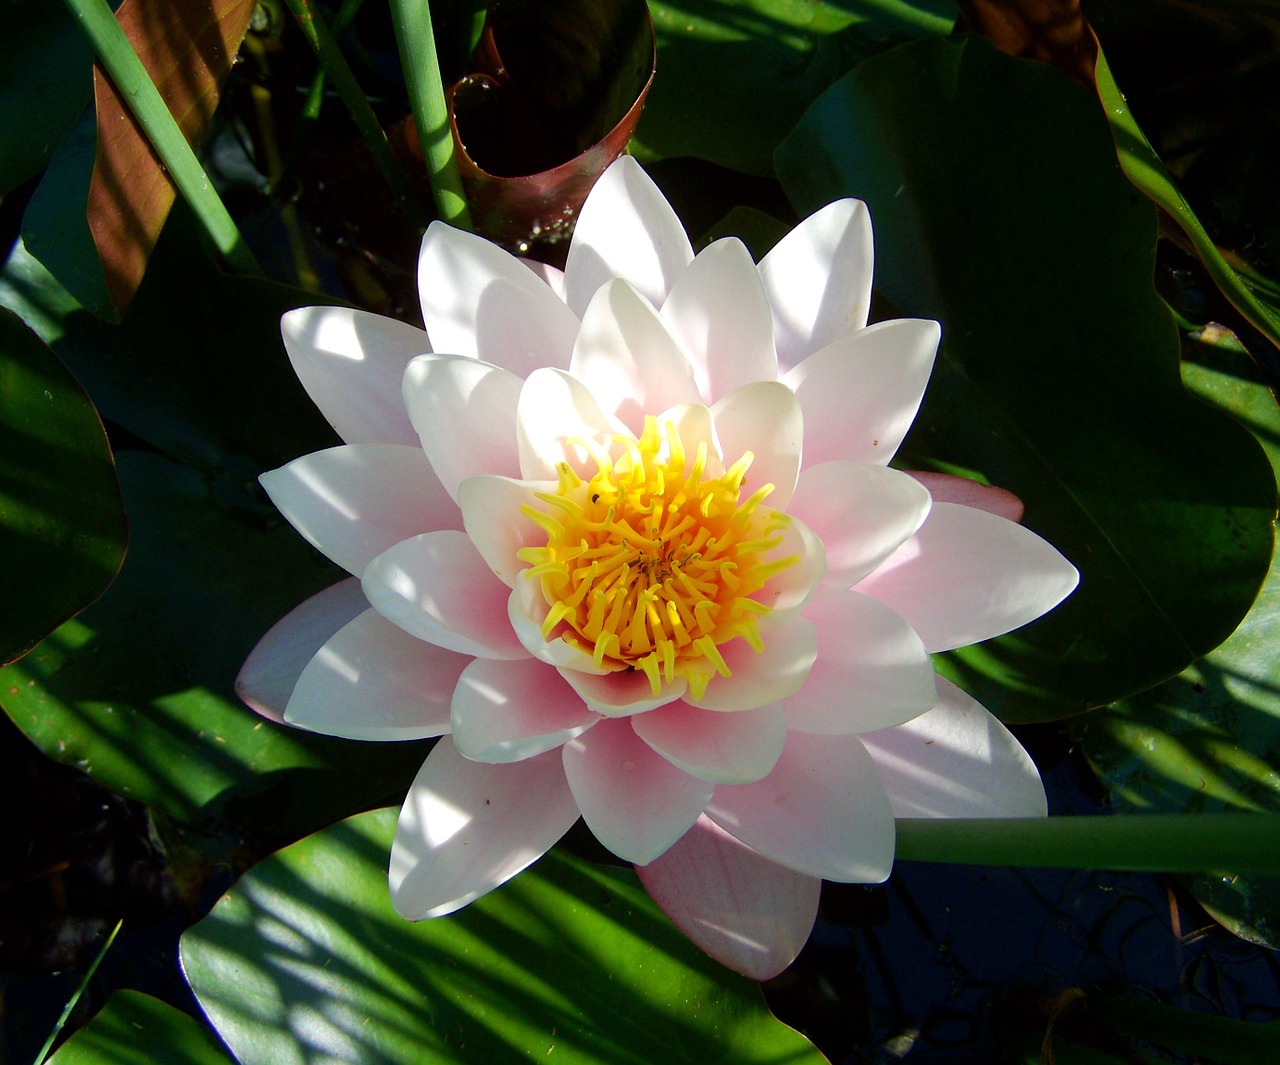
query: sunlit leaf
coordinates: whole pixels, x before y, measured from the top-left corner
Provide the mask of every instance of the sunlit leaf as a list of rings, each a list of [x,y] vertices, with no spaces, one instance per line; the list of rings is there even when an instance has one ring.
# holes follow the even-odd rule
[[[220,899],[208,916],[182,936],[183,969],[206,1013],[242,1065],[344,1061],[348,1065],[541,1061],[595,1065],[651,1065],[655,1062],[816,1065],[826,1060],[803,1037],[771,1016],[755,984],[716,965],[687,941],[660,913],[629,870],[599,867],[553,852],[512,881],[453,915],[414,924],[401,919],[390,906],[385,865],[395,823],[395,810],[357,816],[310,837],[257,865]]]
[[[170,1065],[234,1065],[232,1060],[207,1028],[194,1018],[157,999],[136,991],[123,990],[115,993],[100,1012],[83,1028],[74,1034],[48,1061],[50,1065],[135,1065],[141,1052],[147,1060]]]

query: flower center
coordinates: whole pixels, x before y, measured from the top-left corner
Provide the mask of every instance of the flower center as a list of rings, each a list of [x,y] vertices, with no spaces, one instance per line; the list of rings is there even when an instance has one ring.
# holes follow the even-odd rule
[[[763,647],[756,620],[771,609],[752,597],[772,576],[798,561],[797,556],[770,557],[782,543],[788,516],[760,504],[775,487],[767,483],[742,501],[742,482],[754,456],[748,451],[720,476],[707,477],[708,445],[700,441],[691,463],[673,421],[646,416],[640,440],[615,436],[621,452],[616,459],[593,441],[574,441],[587,449],[598,471],[586,482],[566,462],[558,465],[558,491],[538,495],[551,509],[521,508],[547,535],[546,546],[522,548],[518,556],[529,564],[524,576],[539,580],[549,610],[542,628],[544,638],[559,637],[590,652],[597,667],[643,669],[656,695],[663,680],[685,679],[694,698],[702,698],[713,675],[731,675],[718,646],[740,636],[758,653]]]

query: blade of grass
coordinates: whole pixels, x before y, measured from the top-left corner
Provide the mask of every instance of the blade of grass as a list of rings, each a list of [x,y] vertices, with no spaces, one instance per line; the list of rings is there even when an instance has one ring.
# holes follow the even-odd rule
[[[452,225],[467,229],[473,228],[454,154],[454,147],[437,55],[428,0],[389,0],[401,60],[415,123],[440,217]]]
[[[68,1001],[49,1036],[34,1060],[33,1065],[42,1065],[84,991],[115,939],[122,926],[123,919],[119,919]]]
[[[105,0],[63,0],[81,25],[100,63],[125,101],[161,160],[178,190],[194,211],[217,248],[231,266],[241,273],[258,276],[261,270],[141,61]]]

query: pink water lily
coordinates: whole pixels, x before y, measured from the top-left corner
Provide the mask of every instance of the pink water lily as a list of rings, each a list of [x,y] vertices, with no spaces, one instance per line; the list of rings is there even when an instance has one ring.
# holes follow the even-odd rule
[[[1078,575],[1053,547],[1017,523],[1017,499],[966,481],[904,474],[888,465],[918,410],[940,338],[936,322],[898,319],[868,326],[873,236],[864,204],[838,200],[803,222],[757,265],[737,239],[717,240],[695,256],[677,216],[639,166],[625,157],[605,172],[583,208],[563,273],[523,263],[480,238],[434,223],[423,240],[418,277],[426,331],[357,310],[309,307],[284,316],[284,342],[302,383],[346,443],[263,475],[262,483],[290,523],[353,577],[304,603],[267,633],[242,670],[240,692],[258,710],[320,733],[374,741],[439,736],[401,810],[389,871],[394,906],[409,919],[446,915],[504,882],[544,854],[580,816],[610,851],[635,865],[649,893],[687,935],[726,965],[763,979],[793,960],[814,924],[820,881],[879,882],[891,872],[895,817],[1043,816],[1046,798],[1032,760],[992,714],[934,673],[929,653],[995,637],[1044,614],[1073,589]]]

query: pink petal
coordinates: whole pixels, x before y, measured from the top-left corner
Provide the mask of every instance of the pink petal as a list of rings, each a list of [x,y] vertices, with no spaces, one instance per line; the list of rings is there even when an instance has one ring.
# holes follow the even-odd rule
[[[904,471],[928,489],[934,501],[959,504],[986,511],[1014,522],[1021,522],[1024,512],[1024,504],[1017,495],[1003,488],[980,483],[969,478],[930,471]]]
[[[767,580],[764,586],[751,597],[770,607],[776,620],[789,616],[805,606],[824,577],[826,570],[826,555],[822,542],[806,524],[789,514],[786,523],[780,530],[781,544],[770,553],[770,558],[795,558],[794,562]]]
[[[550,640],[542,635],[542,626],[549,611],[537,581],[522,578],[517,580],[508,599],[508,619],[517,637],[530,655],[553,666],[578,672],[603,675],[613,670],[595,666],[591,653],[554,635]]]
[[[910,623],[931,653],[979,642],[1017,628],[1051,610],[1078,584],[1078,573],[1055,548],[1030,530],[998,516],[958,504],[936,503],[919,531],[873,573],[855,587],[886,604]]]
[[[804,434],[803,420],[799,402],[789,388],[777,381],[760,381],[744,386],[726,395],[711,408],[725,464],[731,464],[749,450],[754,457],[744,482],[744,495],[748,496],[764,484],[774,484],[774,491],[766,498],[766,505],[778,510],[788,511],[799,471]]]
[[[822,880],[804,875],[766,859],[703,816],[672,847],[649,864],[635,867],[645,889],[681,932],[718,962],[752,979],[766,980],[780,973],[794,960],[809,938],[817,913]]]
[[[855,592],[848,592],[809,605],[803,615],[817,631],[817,658],[801,691],[786,701],[788,727],[803,732],[822,734],[856,734],[897,725],[929,710],[939,701],[932,661],[914,630],[897,614],[872,598]]]
[[[523,481],[511,478],[482,476],[469,478],[459,486],[458,501],[467,534],[493,572],[509,587],[513,588],[527,564],[517,557],[517,552],[524,547],[547,543],[547,534],[520,510],[525,504],[541,511],[549,510],[548,505],[537,497],[537,493],[555,493],[557,484],[550,481]]]
[[[338,447],[306,455],[260,477],[262,485],[280,511],[311,544],[356,577],[374,557],[401,541],[421,533],[441,529],[461,529],[461,513],[444,490],[421,449],[397,444],[363,444]]]
[[[690,362],[653,306],[625,281],[612,280],[599,289],[585,311],[569,367],[570,373],[587,387],[605,412],[611,413],[638,436],[643,429],[644,415],[700,399]]]
[[[527,654],[511,628],[507,615],[508,588],[493,574],[464,532],[443,531],[424,534],[398,544],[374,559],[366,569],[361,583],[370,604],[389,620],[417,638],[463,654],[496,659],[524,658]]]
[[[901,319],[882,322],[861,331],[840,337],[789,371],[782,380],[795,390],[803,411],[805,430],[805,467],[839,459],[884,464],[889,463],[914,419],[931,372],[941,332],[935,321]]]
[[[477,761],[499,763],[519,761],[553,749],[589,729],[598,719],[567,684],[563,682],[553,668],[537,660],[493,661],[476,659],[465,669],[452,697],[452,739],[460,754]]]
[[[680,219],[636,160],[624,155],[611,165],[598,180],[584,204],[576,224],[565,267],[565,289],[568,306],[580,317],[600,286],[616,277],[630,282],[656,306],[661,306],[675,281],[694,256]]]
[[[406,364],[415,356],[432,351],[426,332],[401,322],[359,310],[333,307],[306,307],[287,312],[281,319],[282,338],[296,374],[322,413],[346,443],[380,442],[416,445],[417,438],[405,414],[399,388]]]
[[[780,703],[731,713],[723,713],[699,709],[681,701],[632,718],[632,726],[638,736],[670,762],[687,773],[713,783],[746,783],[761,779],[771,771],[782,751],[787,731],[786,716]]]
[[[259,641],[245,661],[235,682],[236,694],[249,706],[264,717],[283,724],[285,707],[303,669],[330,637],[369,607],[358,580],[350,577],[307,599],[279,620]]]
[[[946,680],[938,678],[940,701],[936,708],[906,724],[861,736],[876,765],[897,817],[1038,817],[1047,815],[1047,802],[1038,770],[1028,753],[998,720],[969,695]]]
[[[817,655],[817,637],[811,622],[797,616],[774,624],[760,624],[763,650],[757,653],[740,637],[719,646],[720,653],[731,672],[730,676],[713,676],[702,699],[685,698],[691,705],[714,711],[745,711],[783,700],[795,694],[804,683]]]
[[[832,462],[809,466],[802,471],[787,512],[804,521],[822,542],[826,553],[827,571],[820,584],[820,595],[849,588],[876,568],[922,525],[933,502],[927,490],[913,478],[891,468],[863,462]]]
[[[401,915],[414,921],[451,913],[514,876],[544,854],[577,820],[578,810],[566,782],[558,752],[552,752],[511,764],[498,765],[468,761],[457,752],[448,736],[438,741],[410,788],[400,814],[390,858],[389,881],[393,905]]]
[[[435,351],[482,360],[504,368],[522,377],[538,366],[567,367],[579,321],[552,289],[518,260],[488,240],[434,221],[423,238],[418,277],[424,320]]]
[[[771,312],[759,274],[744,244],[736,238],[722,238],[705,247],[677,279],[661,309],[674,334],[694,361],[697,373],[697,386],[708,405],[749,383],[763,381],[776,382],[779,372],[773,342]]]
[[[518,377],[499,367],[458,356],[432,355],[415,359],[404,372],[403,399],[422,447],[448,493],[456,500],[459,483],[469,476],[485,474],[516,476],[520,471],[515,440],[516,412],[522,383]]]
[[[566,743],[563,749],[564,770],[585,822],[604,846],[625,860],[643,865],[660,855],[692,825],[712,794],[712,785],[682,772],[651,749],[635,733],[627,719],[604,719],[584,734]]]
[[[528,480],[557,479],[557,464],[567,461],[579,474],[589,478],[598,468],[585,449],[572,442],[580,439],[595,440],[607,449],[614,434],[628,432],[623,424],[605,413],[588,388],[576,379],[559,370],[535,370],[526,381],[521,391],[517,411],[517,441],[521,476]]]
[[[757,783],[718,786],[705,812],[713,821],[764,856],[804,874],[840,882],[874,883],[886,880],[892,865],[895,837],[892,809],[869,754],[856,736],[819,736],[790,732],[781,758],[770,775]]]
[[[622,669],[606,673],[584,672],[566,665],[561,668],[561,674],[583,702],[593,711],[607,717],[626,717],[643,714],[683,698],[688,684],[681,678],[674,678],[671,683],[661,682],[658,694],[653,693],[651,684],[644,673],[636,670]]]
[[[382,617],[376,610],[367,610],[332,636],[302,671],[285,711],[286,722],[323,734],[358,740],[404,740],[438,736],[450,731],[450,702],[455,684],[471,658],[418,640]]]
[[[765,256],[758,267],[772,312],[778,360],[784,372],[843,335],[865,327],[870,307],[873,269],[873,240],[870,216],[864,203],[846,199],[834,202],[803,221]]]

